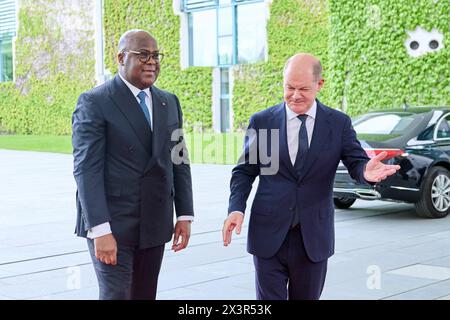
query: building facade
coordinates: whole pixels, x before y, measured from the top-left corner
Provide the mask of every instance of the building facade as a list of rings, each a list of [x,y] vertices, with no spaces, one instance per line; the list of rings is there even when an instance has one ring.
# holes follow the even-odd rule
[[[397,107],[405,101],[410,105],[449,105],[450,60],[448,18],[450,3],[446,0],[428,0],[400,1],[394,5],[388,0],[371,1],[331,0],[156,0],[147,1],[133,0],[0,0],[0,131],[31,134],[70,134],[70,117],[80,93],[111,78],[118,70],[115,60],[118,39],[125,30],[136,28],[146,29],[155,36],[165,56],[157,85],[179,95],[185,114],[186,130],[213,130],[217,132],[227,132],[245,127],[252,113],[282,101],[282,69],[286,58],[298,52],[310,52],[319,57],[324,65],[326,84],[319,97],[324,103],[353,115],[377,108]]]

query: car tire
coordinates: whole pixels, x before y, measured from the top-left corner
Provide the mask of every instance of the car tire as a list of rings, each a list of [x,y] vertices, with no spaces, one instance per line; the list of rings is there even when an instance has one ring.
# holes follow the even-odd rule
[[[419,216],[427,218],[442,218],[448,215],[450,211],[450,191],[444,192],[446,190],[450,190],[450,174],[449,170],[439,166],[431,168],[423,183],[423,184],[419,201],[415,205],[416,212]]]
[[[335,208],[340,209],[347,209],[351,207],[354,203],[356,200],[356,198],[340,197],[338,198],[333,198]]]

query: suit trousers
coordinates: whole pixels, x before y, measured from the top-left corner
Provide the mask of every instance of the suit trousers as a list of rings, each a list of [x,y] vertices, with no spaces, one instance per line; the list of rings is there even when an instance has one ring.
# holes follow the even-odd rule
[[[256,291],[258,300],[319,300],[325,281],[327,269],[327,259],[316,263],[312,262],[308,257],[304,247],[300,226],[298,225],[289,231],[282,245],[278,251],[273,257],[267,258],[263,258],[253,255],[256,274]]]
[[[164,250],[164,245],[143,249],[131,246],[126,246],[118,244],[117,261],[116,266],[105,264],[95,257],[94,241],[91,239],[87,239],[89,250],[99,285],[99,300],[155,300],[157,289],[157,283],[162,261]]]

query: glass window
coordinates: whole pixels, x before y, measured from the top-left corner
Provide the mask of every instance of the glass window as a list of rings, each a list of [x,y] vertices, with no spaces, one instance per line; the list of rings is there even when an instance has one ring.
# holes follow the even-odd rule
[[[9,81],[13,81],[13,38],[16,32],[15,5],[15,0],[0,0],[0,82]]]
[[[229,93],[229,70],[224,68],[222,68],[221,71],[221,96],[228,95]]]
[[[440,123],[437,132],[437,138],[450,138],[450,115],[447,115]]]
[[[220,36],[218,46],[219,44],[219,65],[229,65],[233,63],[232,59],[233,49],[233,45],[232,38],[233,37],[229,36],[227,37],[221,37]]]
[[[220,99],[221,128],[221,132],[225,132],[229,131],[230,127],[230,107],[229,84],[229,68],[221,68],[220,71],[221,88]]]
[[[225,8],[220,8],[218,11],[218,36],[231,36],[233,33],[232,23],[233,19],[232,14],[232,7],[223,7]]]
[[[187,11],[190,10],[192,10],[204,8],[213,7],[217,5],[217,0],[184,0],[184,2],[182,5],[183,9]]]
[[[238,63],[248,63],[263,60],[265,56],[266,47],[265,4],[263,3],[253,3],[255,4],[250,4],[238,6],[237,11],[237,37],[238,57],[237,59]]]
[[[216,9],[211,10],[201,11],[190,13],[190,32],[192,41],[191,46],[191,52],[190,57],[191,65],[200,66],[212,66],[217,64],[217,53],[216,38],[217,34],[216,15]]]
[[[184,11],[188,13],[189,19],[189,64],[195,66],[227,66],[238,63],[246,63],[253,62],[264,59],[266,50],[266,18],[265,11],[266,5],[263,1],[247,3],[250,0],[218,0],[214,1],[186,0],[183,7]]]
[[[12,42],[12,38],[11,37],[7,38],[0,38],[0,82],[11,81],[13,80],[13,65]]]
[[[219,58],[218,65],[229,65],[233,63],[233,26],[232,22],[233,18],[232,6],[218,9],[218,60]]]

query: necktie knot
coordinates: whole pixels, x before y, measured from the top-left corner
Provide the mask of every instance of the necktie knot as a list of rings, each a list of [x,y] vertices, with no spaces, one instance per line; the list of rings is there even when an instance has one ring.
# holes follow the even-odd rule
[[[145,102],[145,98],[147,95],[144,91],[140,91],[138,95],[137,96],[140,100],[141,104],[143,102]]]
[[[307,114],[300,114],[302,115],[298,115],[297,117],[300,121],[301,119],[302,124],[304,124],[308,116]]]

